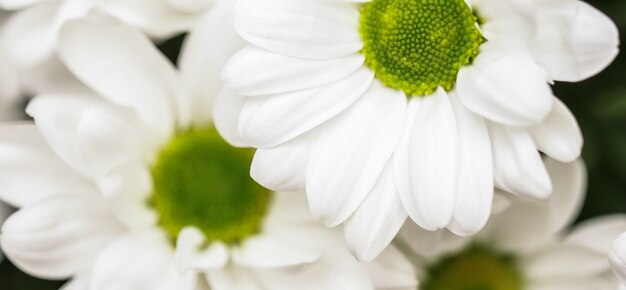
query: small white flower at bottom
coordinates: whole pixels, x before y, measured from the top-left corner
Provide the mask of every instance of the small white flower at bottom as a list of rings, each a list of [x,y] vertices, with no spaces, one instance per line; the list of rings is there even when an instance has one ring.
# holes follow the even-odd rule
[[[555,189],[552,199],[545,203],[516,198],[500,205],[484,229],[472,237],[458,237],[447,231],[429,232],[409,224],[401,230],[400,239],[407,247],[417,269],[421,290],[455,290],[473,286],[477,289],[548,290],[558,289],[579,290],[597,290],[618,289],[618,283],[611,271],[606,255],[611,247],[612,238],[626,227],[626,215],[616,215],[594,218],[570,228],[582,205],[586,183],[586,174],[582,160],[568,164],[546,159],[546,167],[550,171]]]

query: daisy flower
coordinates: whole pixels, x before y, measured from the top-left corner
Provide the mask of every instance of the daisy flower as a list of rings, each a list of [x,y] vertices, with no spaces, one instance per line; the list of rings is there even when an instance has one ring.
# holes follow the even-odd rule
[[[620,290],[626,290],[626,233],[622,233],[614,242],[613,247],[609,255],[609,259],[613,268],[614,273],[615,273],[621,282]]]
[[[416,283],[411,266],[397,250],[391,249],[382,255],[380,260],[367,264],[358,263],[345,248],[341,235],[320,225],[309,215],[304,194],[271,192],[252,181],[248,174],[253,152],[232,147],[222,140],[212,125],[209,110],[196,108],[205,104],[186,91],[197,83],[180,75],[143,34],[107,16],[92,15],[87,18],[68,21],[60,31],[59,52],[67,67],[99,95],[75,97],[63,95],[39,96],[26,107],[35,123],[0,126],[0,154],[3,161],[0,170],[0,197],[20,209],[8,218],[2,228],[0,242],[7,257],[25,272],[43,278],[72,280],[63,289],[122,290],[225,289],[390,289],[415,287]],[[203,37],[192,37],[186,45],[185,58],[199,57],[197,62],[206,63],[210,51],[199,49],[206,43],[197,40],[225,40],[228,33],[235,34],[228,22],[218,22],[219,26],[197,30]],[[232,9],[228,1],[218,1],[209,16],[223,21],[232,18]]]
[[[612,274],[606,255],[616,234],[626,226],[626,216],[618,215],[595,218],[571,227],[582,205],[586,182],[586,173],[582,162],[562,163],[547,159],[546,166],[552,175],[554,190],[552,199],[544,203],[514,198],[507,209],[495,213],[484,229],[472,237],[459,237],[445,230],[434,232],[426,231],[410,223],[400,232],[399,239],[412,255],[420,281],[420,290],[494,289],[521,290],[598,290],[617,289],[618,283]]]
[[[141,29],[145,33],[157,40],[163,39],[188,30],[210,7],[212,1],[204,0],[135,0],[131,1],[123,0],[55,0],[51,1],[13,0],[0,0],[0,8],[12,12],[3,29],[0,42],[5,49],[8,62],[18,74],[19,85],[22,93],[32,96],[42,93],[60,92],[67,93],[76,93],[67,89],[77,88],[79,84],[56,57],[55,53],[58,31],[62,24],[69,19],[84,16],[91,10],[103,11],[123,21]]]
[[[259,148],[253,161],[251,174],[259,183],[274,190],[305,189],[313,215],[330,227],[345,223],[347,241],[359,259],[370,260],[390,242],[408,216],[424,229],[433,230],[447,228],[459,235],[470,235],[481,229],[489,218],[494,186],[524,197],[547,200],[552,191],[550,179],[541,161],[540,151],[557,160],[573,162],[579,155],[583,140],[575,119],[563,103],[553,96],[550,85],[554,81],[579,81],[598,73],[612,61],[618,52],[618,32],[613,22],[600,12],[582,1],[574,0],[526,1],[502,0],[236,0],[235,29],[249,44],[233,57],[222,72],[226,87],[216,102],[216,111],[227,112],[215,116],[218,129],[233,145]]]

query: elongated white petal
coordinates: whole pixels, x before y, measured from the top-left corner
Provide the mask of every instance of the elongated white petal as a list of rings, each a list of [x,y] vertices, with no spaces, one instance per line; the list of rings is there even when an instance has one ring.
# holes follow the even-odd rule
[[[529,257],[524,258],[521,262],[522,267],[527,278],[534,281],[558,278],[565,278],[589,276],[600,274],[609,270],[606,255],[602,255],[582,246],[574,245],[555,245],[557,246],[548,247],[537,253]]]
[[[450,223],[453,214],[457,192],[459,163],[458,157],[459,153],[458,134],[455,114],[448,96],[444,90],[440,88],[435,94],[423,99],[416,114],[413,125],[408,137],[408,149],[407,156],[408,168],[398,168],[398,170],[409,170],[410,191],[399,190],[402,202],[410,217],[419,225],[429,230],[434,230],[444,228]]]
[[[144,289],[167,290],[172,289],[193,290],[197,281],[196,275],[192,273],[181,275],[176,269],[174,265],[173,251],[165,235],[160,230],[153,230],[135,231],[122,236],[114,241],[98,256],[93,267],[91,284],[89,289],[98,290],[127,290]]]
[[[95,190],[94,185],[75,172],[58,158],[45,141],[38,130],[33,124],[27,123],[23,124],[7,125],[0,129],[0,176],[0,197],[3,201],[19,207],[33,204],[50,197],[62,194],[90,192]]]
[[[281,54],[310,59],[331,59],[357,53],[362,46],[362,42],[359,33],[359,17],[358,8],[355,4],[332,1],[298,0],[300,1],[280,0],[257,1],[253,0],[240,0],[236,2],[236,11],[235,28],[244,39],[259,47]]]
[[[33,5],[45,2],[54,1],[52,0],[0,0],[0,6],[2,9],[9,10],[13,10],[22,9],[27,7]]]
[[[146,165],[139,163],[128,163],[112,169],[99,181],[99,186],[105,200],[114,215],[126,226],[132,229],[151,227],[157,225],[158,219],[158,215],[150,206],[148,202],[152,189],[152,178],[150,174],[150,170]]]
[[[257,149],[252,162],[250,174],[253,179],[265,187],[275,191],[304,191],[306,173],[312,149],[315,143],[318,131],[314,130],[275,147],[263,149]]]
[[[531,43],[533,54],[538,63],[544,67],[552,79],[559,81],[577,82],[590,77],[598,73],[608,66],[615,58],[619,51],[619,32],[614,22],[597,9],[582,1],[572,0],[574,1],[542,1],[537,10],[536,22],[537,27],[535,36]]]
[[[320,87],[264,97],[249,98],[242,109],[238,125],[240,136],[254,147],[263,148],[275,146],[293,138],[311,129],[336,116],[355,102],[369,88],[373,78],[373,74],[369,69],[363,68],[347,78],[325,86]]]
[[[387,164],[381,175],[366,199],[356,211],[351,218],[346,221],[344,227],[344,235],[349,248],[355,257],[361,261],[372,261],[388,246],[397,234],[407,218],[407,214],[403,207],[399,197],[393,174],[392,164],[391,159]]]
[[[332,60],[311,60],[286,56],[279,54],[254,46],[248,46],[235,54],[229,61],[222,74],[225,84],[236,90],[240,94],[248,96],[275,94],[316,87],[338,81],[352,74],[364,64],[364,56],[357,54]]]
[[[90,276],[86,274],[80,274],[76,276],[75,276],[68,282],[61,287],[60,290],[81,290],[88,289],[90,282]]]
[[[209,269],[222,268],[229,260],[229,255],[228,250],[225,245],[219,242],[213,242],[208,246],[204,247],[206,241],[202,232],[196,228],[187,226],[179,232],[176,243],[175,262],[178,269],[181,273],[186,273],[190,270],[203,272]]]
[[[121,20],[134,26],[138,27],[147,34],[156,38],[166,38],[189,29],[195,22],[201,14],[187,13],[174,8],[166,1],[136,0],[132,1],[118,0],[110,0],[101,4],[101,9]]]
[[[459,149],[459,176],[454,213],[450,224],[448,228],[453,232],[459,235],[473,235],[485,226],[490,215],[494,193],[492,152],[487,127],[484,119],[467,110],[459,101],[456,95],[450,94],[450,99],[454,109],[458,131]]]
[[[93,193],[91,194],[71,194],[59,195],[25,207],[14,214],[4,223],[0,240],[4,252],[11,261],[26,272],[39,277],[51,279],[67,278],[89,267],[100,251],[104,247],[114,238],[121,233],[123,228],[107,210],[100,197]]]
[[[232,145],[238,147],[244,147],[249,145],[241,138],[238,129],[238,124],[239,116],[247,98],[237,94],[233,90],[226,87],[223,87],[216,99],[213,109],[213,116],[216,129],[225,140]]]
[[[376,260],[365,264],[365,266],[369,272],[374,285],[378,289],[415,289],[417,282],[413,267],[407,258],[393,245],[386,248]]]
[[[59,38],[59,54],[70,70],[80,79],[94,90],[115,103],[135,109],[146,122],[150,125],[150,129],[162,140],[167,138],[176,124],[176,118],[177,104],[173,104],[173,95],[177,93],[178,77],[171,64],[156,49],[147,37],[129,27],[110,17],[94,16],[92,17],[68,21],[62,28]]]
[[[190,97],[188,102],[192,115],[192,121],[195,126],[205,126],[212,123],[212,109],[216,98],[222,87],[222,83],[220,75],[223,67],[233,54],[243,47],[244,42],[237,34],[234,29],[234,7],[232,1],[213,1],[210,9],[193,27],[184,41],[178,61],[183,80],[188,92],[189,93],[179,97]],[[181,2],[178,0],[173,0],[169,2]],[[208,2],[206,1],[192,1],[196,2]]]
[[[58,7],[58,3],[42,3],[42,4],[30,7],[24,10],[17,12],[3,25],[2,42],[6,48],[12,62],[22,69],[35,69],[53,55],[54,52],[56,32],[52,24]]]
[[[206,276],[208,283],[212,290],[227,290],[231,289],[252,290],[263,290],[265,289],[256,276],[249,270],[243,267],[239,267],[234,264],[223,269],[209,271]]]
[[[495,182],[496,186],[507,191],[523,196],[536,199],[547,199],[552,192],[552,186],[547,172],[545,168],[540,155],[536,148],[534,143],[528,132],[522,129],[512,128],[507,128],[491,123],[489,127],[493,151],[494,172]]]
[[[554,104],[551,112],[541,124],[530,129],[529,131],[539,150],[553,158],[563,162],[571,162],[580,156],[583,143],[583,138],[582,133],[574,116],[564,104],[556,98],[554,98]]]
[[[538,124],[547,116],[551,109],[553,96],[544,73],[520,43],[507,40],[490,40],[481,46],[481,52],[472,65],[462,69],[459,73],[457,84],[457,90],[460,100],[472,111],[495,122],[511,126],[529,126]]]
[[[614,272],[618,276],[622,283],[622,284],[626,285],[626,233],[623,233],[614,241],[613,246],[609,255],[609,259]]]
[[[346,220],[359,206],[371,190],[400,139],[406,106],[406,101],[403,93],[385,87],[378,82],[374,82],[365,94],[345,112],[321,126],[319,134],[309,162],[306,180],[306,189],[309,202],[313,215],[324,222],[328,226],[334,226]]]
[[[242,266],[256,268],[271,268],[290,267],[307,265],[316,262],[321,256],[323,251],[321,246],[316,247],[311,245],[324,243],[312,241],[321,238],[314,235],[315,231],[311,230],[315,225],[300,228],[294,227],[265,229],[263,233],[245,240],[239,248],[233,250],[232,254],[234,263]]]
[[[511,204],[507,209],[493,216],[484,231],[484,235],[490,237],[494,246],[508,251],[529,252],[543,246],[556,236],[563,233],[578,215],[585,196],[586,174],[583,163],[579,161],[567,164],[548,159],[545,163],[550,173],[555,190],[549,200],[540,202],[533,201],[511,196]]]
[[[614,239],[622,233],[626,227],[626,215],[620,214],[615,214],[596,218],[585,221],[578,225],[566,239],[566,242],[586,247],[594,251],[605,255],[611,249]]]

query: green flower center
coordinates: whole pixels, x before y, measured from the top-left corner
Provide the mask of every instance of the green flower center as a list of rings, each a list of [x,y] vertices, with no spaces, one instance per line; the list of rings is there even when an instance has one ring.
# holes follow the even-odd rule
[[[420,290],[523,290],[523,279],[513,257],[504,255],[479,247],[470,247],[459,253],[446,257],[430,268],[426,280],[420,284]]]
[[[247,149],[234,148],[221,139],[215,130],[194,130],[178,135],[161,151],[156,164],[152,169],[153,185],[153,195],[149,201],[159,215],[159,224],[173,241],[185,226],[194,226],[203,232],[208,242],[221,241],[227,244],[235,244],[246,238],[259,232],[270,201],[270,192],[255,183],[249,176],[249,167],[253,154]]]
[[[485,41],[478,28],[478,20],[464,0],[374,0],[361,7],[360,31],[364,44],[362,52],[366,59],[366,64],[386,86],[403,91],[409,96],[424,96],[432,93],[440,86],[449,92],[454,86],[459,69],[464,65],[471,63],[478,53],[478,47]]]

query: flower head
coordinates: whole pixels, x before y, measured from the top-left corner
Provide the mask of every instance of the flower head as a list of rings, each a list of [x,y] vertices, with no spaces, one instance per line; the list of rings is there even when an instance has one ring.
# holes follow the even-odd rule
[[[347,241],[358,258],[365,260],[375,257],[393,238],[407,217],[425,229],[432,230],[447,228],[459,235],[470,235],[480,230],[489,219],[494,186],[520,196],[535,199],[548,199],[553,189],[539,152],[564,162],[576,160],[580,153],[582,137],[574,116],[552,93],[550,85],[553,81],[579,81],[598,73],[612,61],[618,50],[618,32],[613,22],[597,10],[581,1],[449,0],[293,1],[289,0],[237,0],[235,26],[240,36],[249,43],[230,60],[222,75],[226,85],[215,106],[217,128],[233,145],[258,147],[252,166],[252,176],[262,185],[276,190],[306,189],[312,214],[328,226],[345,225]]]

